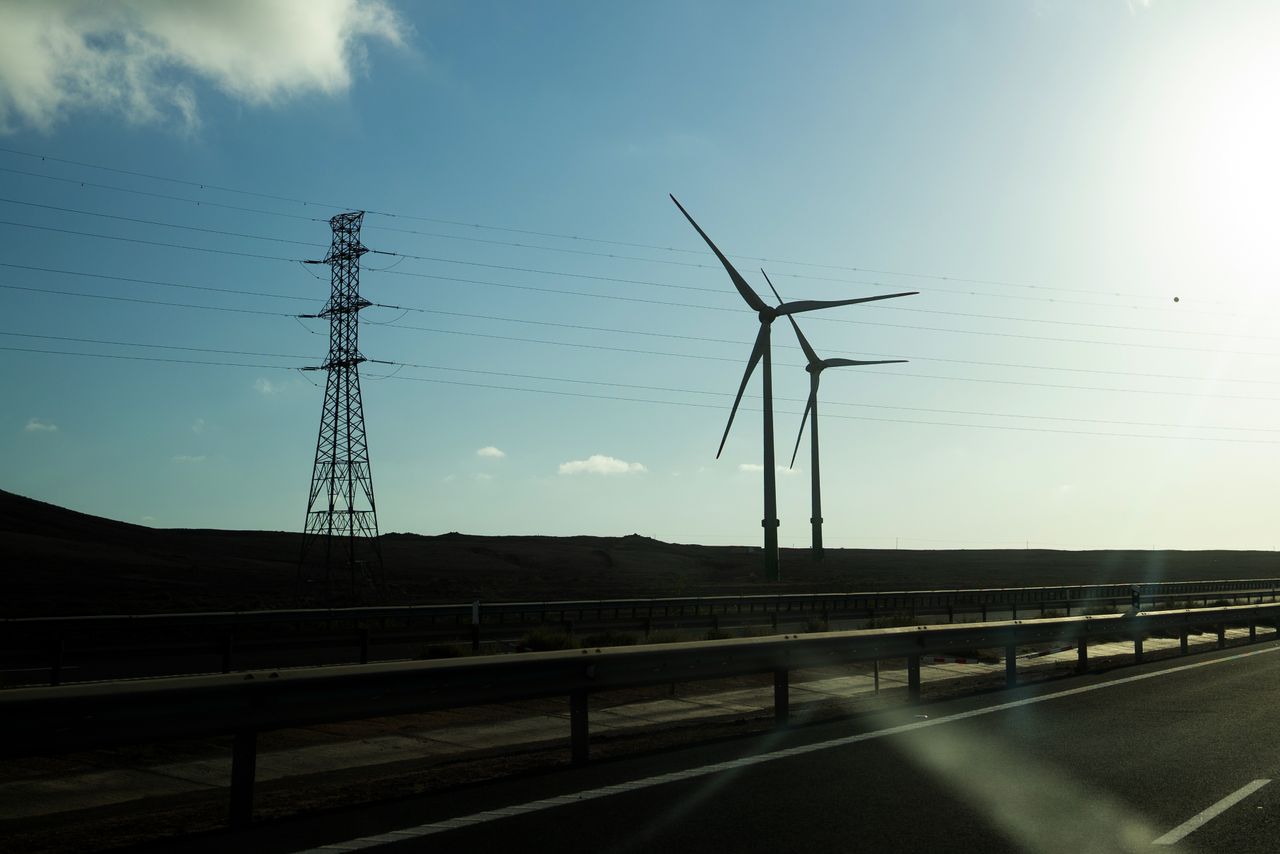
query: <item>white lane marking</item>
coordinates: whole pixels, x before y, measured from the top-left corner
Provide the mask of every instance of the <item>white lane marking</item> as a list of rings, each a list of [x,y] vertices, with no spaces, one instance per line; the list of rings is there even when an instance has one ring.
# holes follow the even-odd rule
[[[1209,807],[1153,841],[1152,845],[1173,845],[1243,799],[1248,797],[1269,783],[1270,779],[1259,779],[1253,781]]]
[[[654,776],[600,788],[528,802],[524,804],[494,809],[399,830],[393,833],[422,837],[462,827],[498,820],[510,815],[513,808],[529,813],[711,775],[749,767],[772,761],[845,746],[1067,697],[1075,696],[1113,687],[1278,651],[1279,645],[1218,658],[998,704],[941,717],[920,720],[875,731],[857,734]],[[389,844],[389,833],[343,841],[300,851],[296,854],[322,854],[326,852],[361,850]]]

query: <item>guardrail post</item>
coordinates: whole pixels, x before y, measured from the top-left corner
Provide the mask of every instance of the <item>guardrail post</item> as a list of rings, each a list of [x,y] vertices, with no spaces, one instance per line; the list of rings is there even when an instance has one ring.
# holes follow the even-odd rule
[[[578,765],[585,764],[589,758],[588,701],[588,692],[584,689],[579,689],[572,692],[570,697],[571,758],[573,764]]]
[[[1134,646],[1134,653],[1135,663],[1141,663],[1143,659],[1143,637],[1139,634],[1134,636],[1133,640]]]
[[[369,662],[370,640],[370,632],[368,626],[362,626],[360,633],[360,664],[366,664]]]
[[[947,611],[948,617],[948,623],[954,623],[954,608],[952,605],[948,605]]]
[[[1015,621],[1018,619],[1018,611],[1016,603],[1011,606],[1011,619]]]
[[[222,672],[225,674],[231,672],[233,659],[234,645],[234,635],[232,631],[228,630],[223,637],[222,662]]]
[[[988,616],[988,611],[987,606],[984,602],[981,606],[981,621],[986,623]]]
[[[1257,629],[1256,622],[1251,620],[1249,626],[1249,643],[1255,643],[1257,639]]]
[[[1225,648],[1226,642],[1226,629],[1225,624],[1221,623],[1217,625],[1217,647],[1220,649]]]
[[[920,655],[916,654],[908,657],[907,661],[908,679],[908,694],[910,702],[916,702],[920,700],[921,686],[921,668]]]
[[[478,653],[480,648],[480,601],[477,599],[472,601],[471,614],[471,624],[470,629],[471,645],[473,653]],[[566,630],[571,634],[571,629]]]
[[[1180,630],[1180,655],[1189,655],[1189,630],[1185,627]]]
[[[774,714],[776,727],[785,727],[789,722],[789,671],[784,668],[774,670]]]
[[[1015,687],[1017,684],[1017,659],[1016,657],[1017,649],[1016,645],[1011,644],[1006,646],[1005,651],[1005,665],[1006,687]]]
[[[880,687],[880,674],[879,661],[877,658],[873,663],[873,687],[874,693],[878,694]]]
[[[253,792],[256,769],[256,730],[243,730],[234,735],[232,758],[230,804],[230,823],[233,829],[245,828],[251,824],[253,809]]]
[[[52,658],[50,670],[50,686],[61,686],[62,678],[62,672],[65,653],[65,639],[63,635],[59,634],[55,637],[52,650]]]
[[[1078,654],[1076,670],[1078,674],[1084,674],[1088,672],[1088,643],[1086,637],[1080,637],[1078,640],[1077,650]]]

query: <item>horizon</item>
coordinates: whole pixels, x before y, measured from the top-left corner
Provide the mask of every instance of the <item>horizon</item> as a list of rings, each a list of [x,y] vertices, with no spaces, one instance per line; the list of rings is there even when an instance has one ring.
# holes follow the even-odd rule
[[[873,552],[896,551],[928,552],[961,551],[977,552],[986,551],[1002,552],[1015,551],[1075,552],[1144,552],[1151,553],[1180,552],[1276,552],[1278,549],[1184,549],[1153,547],[1107,548],[1057,546],[1024,542],[1024,545],[931,547],[905,545],[885,547],[867,546],[841,546],[827,547],[828,552]],[[403,530],[379,531],[379,538],[394,537],[444,538],[457,536],[481,539],[509,538],[518,539],[546,538],[551,539],[611,539],[622,540],[635,537],[666,545],[763,551],[760,544],[740,543],[707,543],[673,540],[665,540],[641,533],[615,534],[574,533],[553,535],[533,532],[510,532],[497,534],[479,533],[458,530],[432,533]],[[214,528],[199,526],[161,527],[91,514],[85,514],[106,521],[134,525],[159,532],[210,531],[229,534],[275,534],[301,536],[303,532],[278,529]],[[809,546],[784,546],[782,552],[809,552]],[[58,510],[78,513],[84,512],[47,502],[42,502]],[[31,497],[8,493],[24,500],[40,501]],[[819,565],[806,561],[806,565],[815,566]]]
[[[324,257],[334,213],[367,210],[360,240],[373,251],[362,260],[361,385],[380,532],[488,536],[646,536],[666,542],[758,548],[761,537],[761,377],[752,377],[720,460],[715,454],[758,327],[717,258],[666,196],[671,192],[771,307],[762,266],[785,300],[836,300],[915,290],[911,298],[813,311],[795,317],[819,357],[908,362],[826,370],[820,400],[824,534],[829,549],[1148,551],[1274,551],[1270,497],[1280,449],[1277,310],[1280,246],[1270,233],[1280,192],[1278,6],[1254,0],[1195,5],[1156,0],[1034,3],[758,6],[664,3],[609,9],[495,3],[457,7],[374,0],[182,7],[50,3],[0,8],[0,228],[7,250],[0,266],[0,381],[10,401],[0,434],[5,490],[87,514],[158,528],[302,532],[323,396],[327,325],[314,317],[329,296],[328,271],[297,263]],[[788,469],[808,391],[804,356],[788,323],[774,323],[772,355],[781,547],[806,549],[810,534],[809,431]]]

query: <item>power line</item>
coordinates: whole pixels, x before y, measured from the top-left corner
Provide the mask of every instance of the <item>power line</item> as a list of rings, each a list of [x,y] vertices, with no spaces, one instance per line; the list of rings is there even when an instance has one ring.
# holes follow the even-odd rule
[[[700,269],[719,270],[717,265],[629,255],[474,237],[390,226],[367,226],[377,230],[433,238],[625,261],[660,264]],[[16,169],[0,167],[0,172],[18,174],[85,187],[181,202],[204,207],[214,207],[240,212],[246,212],[310,222],[328,222],[324,219],[258,208],[252,208],[75,179]],[[931,291],[955,295],[1052,303],[1056,305],[1074,305],[1143,311],[1170,312],[1167,307],[1141,306],[1014,294],[999,294],[987,292],[934,287]],[[788,272],[782,271],[774,275],[798,279],[879,287],[896,287],[894,283],[871,280],[857,280]],[[1180,315],[1193,314],[1224,317],[1238,317],[1233,313],[1180,308],[1176,310]]]
[[[1280,385],[1280,381],[1151,373],[1016,363],[950,359],[908,354],[889,354],[833,349],[834,354],[883,358],[906,358],[911,360],[984,367],[992,367],[1189,381],[1265,385]],[[750,342],[728,339],[538,320],[482,314],[467,313],[417,307],[375,303],[375,307],[408,312],[426,313],[447,316],[615,334],[636,335],[749,347]],[[0,262],[0,267],[132,283],[241,295],[314,302],[314,297],[249,290],[222,288],[184,283],[47,267]],[[62,295],[96,298],[99,294],[81,294],[65,291],[48,291]],[[180,303],[159,303],[187,308],[222,308]],[[778,345],[786,349],[797,350],[796,345]],[[396,325],[374,321],[364,321],[377,325]]]
[[[29,287],[9,284],[0,284],[3,289],[95,299],[175,307],[267,316],[295,318],[296,314],[285,312],[276,312],[239,308],[180,303],[119,296],[67,291]]]
[[[893,354],[826,348],[829,353],[847,356],[885,358],[903,358],[913,361],[922,361],[985,367],[994,367],[1118,376],[1125,376],[1199,382],[1224,382],[1266,385],[1280,385],[1280,380],[1268,380],[1178,375],[1016,363],[950,359],[899,353]],[[653,337],[750,347],[751,341],[617,328],[471,313],[376,303],[374,307],[472,319],[515,323],[595,332]],[[774,347],[792,350],[800,350],[797,345],[778,344]],[[396,325],[393,321],[380,325]],[[376,320],[364,322],[377,324]]]
[[[413,220],[567,240],[691,254],[704,255],[703,251],[641,243],[609,240],[558,233],[489,225],[378,210],[356,205],[336,205],[291,197],[107,166],[4,147],[0,147],[0,152],[21,156],[198,188],[267,199],[306,206],[316,206],[334,210],[365,210],[367,214]],[[1009,281],[836,265],[735,254],[730,257],[770,264],[783,264],[879,275],[891,275],[938,281],[949,281],[1044,291],[1091,294],[1164,301],[1165,297],[1146,294],[1075,288],[1064,288]]]
[[[1220,430],[1225,431],[1279,433],[1280,428],[1271,428],[1176,424],[1168,423],[1019,414],[878,404],[857,403],[834,400],[827,401],[825,405],[943,414],[1100,424],[1108,424],[1176,429]],[[414,363],[397,362],[379,362],[412,368],[545,381],[602,386],[651,391],[712,396],[730,398],[732,394],[724,392],[579,379]],[[775,396],[775,400],[787,402],[804,403],[807,399]],[[748,398],[760,399],[760,395],[743,395]]]
[[[224,293],[230,294],[303,301],[311,303],[317,302],[315,297],[236,289],[232,289],[173,282],[166,280],[147,279],[46,267],[0,262],[0,267],[58,274],[140,284]]]
[[[147,245],[181,249],[211,253],[268,260],[283,261],[291,263],[303,263],[303,259],[298,259],[229,250],[195,246],[96,233],[27,223],[0,220],[0,225],[46,231]]]
[[[979,425],[962,423],[897,419],[829,413],[829,417],[850,420],[962,428],[1125,438],[1183,441],[1220,442],[1249,444],[1272,445],[1280,444],[1280,441],[1207,437],[1171,436],[1094,431],[1071,430],[1005,425]],[[495,385],[419,377],[397,376],[393,379],[469,387],[524,392],[581,398],[597,399],[723,410],[721,406],[683,401],[673,401],[592,394],[577,392]],[[780,412],[775,414],[798,416],[800,412]],[[740,411],[761,411],[742,407]]]
[[[74,343],[88,343],[104,345],[185,351],[231,355],[309,360],[314,357],[289,354],[208,348],[174,345],[168,345],[89,338],[38,334],[7,331],[0,331],[0,336],[18,337],[60,341]]]
[[[1276,401],[1280,398],[1275,398],[1217,393],[1207,394],[1188,392],[1085,386],[983,378],[930,375],[894,370],[894,376],[949,381],[981,383],[1057,389],[1168,396],[1261,401]],[[378,325],[424,332],[555,346],[643,355],[654,355],[710,361],[738,362],[733,358],[585,344],[423,327],[392,323]],[[39,288],[5,284],[0,284],[0,288],[38,293],[195,309],[294,318],[297,314],[194,304]],[[804,367],[797,364],[778,363],[790,367]]]
[[[226,367],[243,367],[261,369],[298,370],[290,366],[210,361],[155,357],[134,356],[119,354],[74,352],[66,351],[6,346],[0,346],[0,350],[4,351],[59,355],[65,356],[116,359],[121,360]]]
[[[1150,333],[1275,341],[1280,339],[1275,336],[1193,330],[1180,330],[1152,327],[974,313],[892,306],[871,306],[880,310],[987,320]],[[713,288],[519,266],[423,255],[387,250],[368,250],[373,253],[421,261],[452,264],[560,277],[709,293],[726,294],[724,288]],[[159,227],[164,227],[211,234],[321,248],[314,243],[266,235],[249,234],[63,207],[0,197],[0,202]],[[103,238],[126,240],[130,239],[106,235],[70,232]],[[188,246],[184,248],[206,251],[220,251],[206,248]],[[1237,351],[1215,351],[1252,355],[1259,354]],[[889,285],[885,283],[861,282],[856,284]],[[1115,343],[1111,342],[1074,342],[1079,343]],[[263,259],[270,256],[252,255]],[[247,254],[223,251],[227,254]],[[1041,339],[1060,341],[1071,339]],[[929,328],[905,326],[900,328]],[[158,244],[177,247],[176,244]],[[1127,344],[1123,346],[1145,346]]]
[[[248,213],[254,213],[317,223],[327,223],[327,218],[311,217],[259,208],[252,208],[205,200],[167,194],[77,179],[51,175],[6,167],[0,167],[0,172],[23,175],[68,184],[173,201],[178,201],[191,204]]]
[[[1013,333],[975,330],[963,330],[889,323],[880,321],[861,321],[817,315],[811,318],[810,322],[834,323],[993,337],[1050,342],[1203,353],[1272,357],[1280,353],[1227,350],[1219,348],[1198,348],[1128,342],[1120,342],[1027,335]],[[742,313],[751,313],[747,309],[663,301],[617,295],[513,284],[396,270],[388,270],[387,274],[510,289],[656,305],[703,310]]]
[[[1280,428],[1259,428],[1093,419],[1018,414],[831,401],[832,405],[902,411],[1003,418],[1014,418],[1064,422],[1185,429],[1256,432],[1280,432]],[[639,390],[726,397],[731,395],[720,392],[524,374],[384,360],[368,360],[376,364],[402,367]],[[847,419],[943,426],[957,426],[981,429],[1000,429],[1133,438],[1174,439],[1189,439],[1201,441],[1249,441],[1262,444],[1280,444],[1275,441],[1245,440],[1183,436],[1160,436],[999,425],[956,424],[905,419],[891,419],[828,413],[828,417]],[[197,360],[0,346],[0,351],[6,351],[136,361],[281,370],[301,370],[295,366]],[[724,410],[723,405],[581,393],[390,375],[370,375],[387,379],[393,378],[456,385],[589,398]],[[300,359],[311,358],[306,356],[168,345],[160,345],[0,331],[0,335],[76,342],[237,355]],[[776,398],[783,401],[801,403],[802,398]],[[799,415],[799,412],[780,412],[779,415]]]
[[[1055,384],[999,379],[932,375],[915,373],[894,369],[891,376],[937,380],[1085,391],[1199,398],[1215,398],[1237,400],[1280,402],[1279,398],[1214,393],[1206,394],[1187,392]],[[582,349],[642,355],[654,355],[708,361],[740,363],[740,359],[735,358],[607,346],[498,335],[396,324],[383,324],[395,328],[432,333]],[[774,363],[779,366],[801,368],[806,366],[799,363]]]
[[[311,242],[258,234],[251,234],[176,223],[159,221],[66,207],[0,197],[0,202],[62,212],[153,226],[185,230],[246,239],[250,239],[304,246],[323,250],[322,245]]]

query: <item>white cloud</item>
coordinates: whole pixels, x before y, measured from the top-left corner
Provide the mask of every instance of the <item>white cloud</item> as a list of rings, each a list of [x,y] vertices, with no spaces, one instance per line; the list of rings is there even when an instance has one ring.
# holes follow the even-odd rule
[[[630,463],[605,455],[595,454],[584,460],[578,460],[562,463],[559,467],[559,475],[589,474],[607,475],[639,473],[646,472],[646,468],[640,463]]]
[[[258,378],[254,384],[255,390],[264,395],[273,395],[279,392],[283,387],[264,378]]]
[[[505,458],[506,453],[494,446],[485,446],[476,451],[477,456],[485,458],[500,459]]]
[[[203,455],[176,455],[171,458],[173,462],[182,464],[197,463],[204,461],[207,458]]]
[[[760,473],[764,471],[764,466],[760,464],[746,463],[739,463],[738,468],[739,472],[756,473]],[[799,473],[800,470],[795,468],[788,468],[784,466],[778,465],[775,470],[779,474],[789,476]]]
[[[29,419],[24,429],[27,432],[55,432],[59,429],[56,424],[45,422],[33,417]]]
[[[197,418],[190,427],[193,433],[200,434],[204,433],[208,428],[204,418]]]
[[[23,124],[47,131],[76,109],[93,108],[117,111],[133,122],[176,121],[189,129],[199,123],[193,83],[206,82],[232,97],[253,104],[271,104],[304,94],[336,95],[349,89],[354,69],[366,63],[366,42],[377,39],[402,46],[409,27],[385,0],[119,0],[32,0],[0,4],[0,130],[13,130]]]
[[[143,516],[141,520],[143,524],[149,525],[155,522],[155,517],[148,515],[147,516]]]
[[[489,481],[493,479],[493,475],[486,473],[478,473],[474,475],[475,480],[481,482],[485,482]]]

